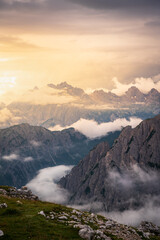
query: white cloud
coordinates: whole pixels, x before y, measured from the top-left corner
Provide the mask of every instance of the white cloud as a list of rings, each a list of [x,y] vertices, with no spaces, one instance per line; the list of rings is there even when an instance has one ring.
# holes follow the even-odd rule
[[[111,92],[116,94],[119,95],[123,95],[130,87],[134,86],[133,83],[127,84],[120,83],[116,77],[115,77],[111,80],[113,81],[115,85],[115,89],[111,89],[113,90]]]
[[[34,140],[33,140],[29,142],[31,143],[30,144],[34,146],[34,147],[38,147],[41,146],[42,143]]]
[[[128,126],[129,125],[133,127],[133,128],[137,126],[142,120],[143,119],[131,117],[129,121],[124,118],[114,120],[116,121],[104,123],[99,124],[94,120],[81,119],[73,124],[69,126],[67,126],[63,128],[62,127],[58,125],[52,128],[49,128],[49,130],[54,131],[59,130],[63,130],[61,129],[72,127],[76,130],[80,132],[86,136],[92,139],[106,135],[110,132],[114,132],[115,131],[120,130],[124,127]]]
[[[18,155],[14,153],[11,153],[13,154],[3,156],[2,159],[8,161],[18,160],[19,159],[19,155]]]
[[[145,77],[136,78],[132,83],[126,84],[120,83],[116,77],[111,80],[115,83],[115,87],[111,92],[116,94],[119,95],[123,95],[127,90],[133,86],[138,88],[141,92],[146,93],[147,93],[153,88],[158,89],[156,90],[160,91],[160,75],[158,75],[151,78],[143,78]]]
[[[138,179],[139,179],[139,181],[146,183],[146,182],[150,183],[148,182],[156,182],[158,180],[158,176],[155,172],[149,171],[151,172],[146,172],[141,169],[140,167],[135,164],[134,166],[133,164],[133,170],[135,174],[136,174]]]
[[[14,76],[10,76],[10,75],[6,73],[7,74],[5,74],[1,76],[0,77],[0,94],[4,94],[9,88],[13,88],[16,84],[16,77]]]
[[[126,188],[131,188],[133,184],[133,182],[129,175],[127,174],[120,175],[120,173],[116,171],[110,171],[109,174],[109,179],[111,180],[111,184],[114,185],[118,183],[119,184],[125,188],[128,189]]]
[[[13,116],[11,112],[9,112],[11,111],[6,108],[2,108],[4,109],[0,110],[0,114],[1,118],[0,119],[0,123],[4,122],[8,120],[12,119]]]
[[[153,88],[158,89],[156,90],[160,91],[160,79],[159,81],[155,83],[153,79],[151,78],[146,78],[140,77],[142,78],[137,78],[135,79],[135,83],[134,85],[141,91],[145,93],[147,93]]]
[[[35,160],[31,157],[25,157],[24,160],[24,162],[29,162]]]
[[[34,194],[38,195],[41,200],[58,203],[62,204],[67,202],[69,195],[68,191],[62,188],[60,188],[56,182],[61,178],[67,174],[72,168],[72,166],[62,166],[64,165],[60,166],[47,168],[40,170],[37,176],[27,184],[28,188],[31,189]]]
[[[109,212],[101,212],[101,214],[113,219],[121,223],[131,225],[139,225],[141,221],[150,221],[156,224],[160,224],[160,207],[159,202],[160,196],[153,196],[149,193],[143,194],[143,192],[139,200],[136,199],[136,193],[135,191],[135,196],[133,196],[126,201],[131,202],[137,202],[137,201],[141,202],[145,205],[144,206],[137,210],[133,209],[131,209],[121,212],[117,211]],[[132,191],[136,190],[137,186],[141,186],[143,183],[143,188],[144,190],[149,187],[151,188],[149,189],[157,189],[157,184],[159,181],[159,177],[158,173],[151,171],[145,171],[135,164],[128,170],[124,171],[120,175],[120,173],[114,170],[109,172],[109,181],[113,186],[113,188],[122,188],[127,192],[131,190]]]
[[[4,108],[0,110],[0,117],[1,115],[0,120],[0,127],[3,128],[8,126],[9,125],[16,125],[21,118],[19,117],[14,116],[10,110],[6,108]]]
[[[156,199],[160,197],[159,195],[158,197],[150,198],[152,199],[148,200],[144,207],[143,207],[138,210],[132,210],[134,209],[123,211],[125,212],[109,212],[111,213],[105,212],[99,212],[99,214],[103,215],[108,218],[114,219],[116,221],[120,223],[134,226],[138,226],[142,221],[147,221],[152,222],[158,225],[160,225],[160,207],[157,207],[155,204]]]
[[[29,162],[34,160],[31,156],[25,157],[24,158],[19,155],[16,153],[11,153],[10,155],[6,155],[2,156],[2,159],[6,161],[12,161],[17,160],[25,162]]]

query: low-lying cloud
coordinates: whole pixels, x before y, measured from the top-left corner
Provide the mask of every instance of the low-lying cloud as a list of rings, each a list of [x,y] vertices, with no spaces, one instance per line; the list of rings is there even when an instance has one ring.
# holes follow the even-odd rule
[[[28,156],[24,157],[17,153],[13,152],[13,153],[8,154],[10,155],[6,155],[2,156],[2,160],[7,161],[14,161],[29,162],[34,161],[34,158],[30,156]]]
[[[31,157],[25,157],[24,160],[24,162],[29,162],[35,160]]]
[[[107,135],[110,132],[119,131],[117,130],[122,130],[123,127],[129,126],[136,127],[142,120],[142,119],[134,117],[133,117],[128,120],[124,118],[120,118],[115,120],[112,122],[103,123],[99,124],[94,120],[81,119],[70,126],[62,127],[59,125],[54,126],[56,127],[50,128],[49,129],[49,130],[54,131],[66,129],[71,127],[80,132],[86,136],[92,139]]]
[[[130,170],[127,170],[120,173],[120,172],[114,170],[110,171],[109,172],[109,179],[112,185],[118,185],[124,188],[131,188],[133,189],[137,183],[147,184],[149,188],[149,184],[154,186],[160,178],[158,175],[158,173],[151,171],[147,172],[145,171],[136,164],[134,164]]]
[[[105,216],[105,217],[113,219],[123,224],[129,224],[127,225],[137,226],[143,221],[150,221],[158,225],[160,224],[160,195],[142,194],[140,201],[144,202],[140,207],[135,209],[132,206],[128,209],[122,212],[118,211],[106,212],[108,211],[103,211],[103,203],[99,202],[91,201],[85,201],[80,205],[68,205],[71,207],[79,209],[85,211],[91,211]],[[38,175],[31,181],[27,184],[28,188],[42,200],[52,202],[63,204],[67,204],[70,196],[70,193],[66,190],[60,187],[57,183],[59,179],[66,175],[72,168],[72,166],[57,166],[43,169],[39,171]],[[126,189],[126,191],[131,191],[127,188],[134,188],[134,181],[139,182],[145,183],[146,185],[154,183],[155,181],[159,181],[158,175],[152,172],[146,172],[136,165],[134,165],[132,169],[133,173],[129,172],[121,175],[117,172],[111,171],[108,178],[111,183],[111,180],[113,185],[117,184],[117,179],[119,185]],[[127,199],[128,202],[137,202],[137,196],[135,192],[135,195]],[[133,178],[132,174],[135,174]]]
[[[147,221],[152,222],[158,225],[159,227],[160,223],[160,208],[158,205],[157,207],[155,203],[158,197],[159,198],[160,198],[160,196],[159,196],[155,197],[154,197],[148,200],[144,206],[138,210],[132,210],[134,209],[124,211],[122,212],[117,211],[113,212],[99,212],[99,214],[103,215],[108,218],[114,219],[116,221],[120,223],[134,226],[138,226],[142,221]]]
[[[35,147],[39,147],[43,144],[42,143],[38,141],[32,140],[33,141],[29,141],[31,142],[29,143]]]
[[[0,111],[0,117],[1,115],[0,122],[0,127],[6,127],[6,126],[8,122],[12,125],[18,124],[17,123],[20,119],[20,117],[14,116],[14,115],[10,110],[6,108],[2,108]]]
[[[18,154],[12,153],[10,155],[6,155],[2,157],[2,159],[8,161],[19,160],[19,158],[20,158]]]
[[[67,202],[69,195],[68,191],[58,186],[57,182],[71,170],[73,166],[68,166],[60,165],[62,166],[52,167],[46,168],[39,171],[37,176],[27,184],[28,188],[32,190],[32,192],[38,196],[41,200],[46,201],[58,203],[62,204]]]

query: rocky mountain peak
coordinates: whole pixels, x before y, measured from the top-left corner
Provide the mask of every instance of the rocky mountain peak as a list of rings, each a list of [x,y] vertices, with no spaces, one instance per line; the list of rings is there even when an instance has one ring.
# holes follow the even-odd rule
[[[144,95],[139,89],[134,86],[132,86],[132,87],[128,89],[129,90],[125,93],[124,97],[126,97],[131,100],[134,101],[132,100],[139,102],[143,102],[145,100],[145,96]]]
[[[101,203],[104,209],[108,211],[117,210],[122,211],[128,209],[141,208],[150,198],[150,194],[155,197],[160,194],[160,189],[158,183],[160,180],[160,147],[159,149],[160,141],[160,114],[156,118],[145,120],[135,128],[128,127],[124,128],[119,137],[115,141],[112,147],[109,149],[100,145],[95,148],[89,155],[80,162],[78,166],[74,167],[69,175],[68,175],[60,181],[61,186],[69,190],[71,194],[70,203],[82,204],[88,201],[92,202],[96,201]],[[156,203],[160,205],[160,200]],[[100,152],[96,155],[99,148]]]
[[[153,103],[151,104],[155,103],[153,104],[157,103],[155,104],[160,104],[160,94],[156,89],[152,88],[151,90],[147,95],[147,103]]]
[[[149,95],[159,94],[158,95],[160,94],[158,90],[154,88],[152,88],[148,94]]]

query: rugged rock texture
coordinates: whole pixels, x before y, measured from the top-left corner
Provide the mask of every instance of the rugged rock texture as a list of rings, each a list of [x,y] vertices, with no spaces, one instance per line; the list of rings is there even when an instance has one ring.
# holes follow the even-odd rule
[[[112,133],[105,137],[100,139],[90,140],[80,133],[76,131],[72,128],[66,130],[54,132],[48,130],[42,127],[35,127],[28,124],[23,124],[15,126],[9,128],[0,130],[0,185],[9,185],[19,187],[23,186],[35,176],[38,170],[43,169],[41,168],[51,167],[64,164],[67,165],[76,165],[79,161],[82,158],[98,143],[106,139],[112,146],[113,141],[119,134],[119,132]]]
[[[77,166],[73,168],[69,175],[61,179],[60,184],[64,188],[68,189],[71,194],[70,203],[82,204],[95,202],[103,204],[99,207],[108,211],[117,210],[121,210],[121,211],[132,208],[138,208],[143,206],[151,200],[155,200],[155,204],[160,205],[159,197],[160,193],[159,183],[160,179],[160,114],[157,117],[143,121],[141,124],[134,129],[127,127],[122,131],[118,139],[114,143],[114,144],[110,150],[108,149],[108,145],[104,143],[99,145],[85,158]]]
[[[32,200],[34,201],[39,200],[37,196],[32,193],[31,190],[30,191],[27,187],[23,187],[20,189],[18,189],[14,187],[6,187],[6,190],[2,188],[2,190],[0,185],[0,187],[0,195],[6,196],[10,198],[18,198],[23,199]],[[6,203],[2,203],[4,204],[0,204],[0,208],[6,208],[8,207]],[[21,204],[21,202],[19,201],[17,202]]]

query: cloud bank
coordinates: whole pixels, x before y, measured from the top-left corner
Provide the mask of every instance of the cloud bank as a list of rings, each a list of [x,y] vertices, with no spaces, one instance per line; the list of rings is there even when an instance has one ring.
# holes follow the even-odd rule
[[[160,207],[159,203],[160,195],[155,196],[155,195],[151,196],[149,193],[144,196],[142,196],[140,200],[143,202],[143,206],[142,206],[137,209],[130,208],[130,209],[122,212],[118,211],[108,212],[102,212],[101,209],[103,209],[103,204],[100,202],[94,202],[89,203],[85,201],[82,205],[69,205],[69,207],[73,207],[82,210],[96,212],[99,214],[103,215],[108,218],[111,218],[123,224],[126,224],[134,226],[138,226],[142,221],[150,221],[158,225],[160,224]],[[71,170],[72,166],[59,166],[57,167],[53,167],[47,168],[40,170],[37,176],[31,181],[27,185],[29,189],[31,189],[34,194],[38,195],[41,200],[63,204],[66,204],[69,198],[69,192],[62,188],[56,183]],[[159,178],[155,173],[150,172],[146,172],[134,164],[132,169],[134,176],[129,172],[122,175],[121,176],[118,172],[112,171],[109,176],[110,182],[115,185],[118,181],[119,187],[120,185],[128,191],[128,188],[133,188],[135,183],[136,182],[152,185],[155,181],[157,182]],[[131,198],[127,200],[131,202],[136,200],[136,194],[135,193],[135,199]]]
[[[2,157],[2,159],[8,161],[19,160],[19,155],[14,153],[9,154],[11,155],[6,155]]]
[[[68,166],[60,165],[62,166],[52,167],[46,168],[39,171],[37,176],[27,184],[27,186],[34,194],[38,195],[41,200],[46,201],[58,203],[63,204],[67,202],[69,195],[68,191],[59,187],[57,183],[57,182],[71,170],[73,166]]]
[[[143,78],[145,77],[136,78],[132,83],[126,84],[120,83],[116,77],[114,78],[113,79],[113,80],[115,87],[111,92],[121,96],[121,95],[125,94],[126,91],[130,88],[134,86],[135,87],[136,87],[142,92],[146,94],[147,93],[153,88],[157,89],[160,93],[160,75],[158,75],[152,78]]]
[[[62,127],[59,125],[54,126],[56,127],[50,128],[48,129],[52,131],[53,131],[66,129],[71,127],[80,132],[86,136],[92,139],[107,135],[110,132],[112,132],[120,130],[124,127],[128,126],[129,125],[133,127],[133,128],[137,126],[142,120],[142,119],[133,117],[128,120],[124,118],[121,118],[117,119],[112,122],[103,123],[99,124],[94,120],[81,119],[70,126]]]
[[[15,161],[16,160],[24,162],[29,162],[34,161],[34,158],[30,156],[24,157],[20,156],[20,154],[16,153],[10,153],[12,154],[2,156],[2,160],[7,161]]]
[[[123,212],[109,212],[111,213],[103,212],[99,212],[99,214],[104,215],[104,216],[115,220],[116,221],[117,221],[120,223],[134,226],[138,226],[142,221],[149,221],[154,223],[159,226],[160,224],[160,207],[156,206],[155,203],[156,199],[157,198],[153,197],[146,203],[144,207],[143,207],[138,210],[127,210]],[[160,198],[160,196],[156,197],[159,198]]]
[[[108,178],[106,180],[111,187],[112,185],[112,190],[115,191],[115,196],[121,201],[122,205],[130,207],[126,210],[122,211],[111,211],[113,212],[102,211],[104,205],[100,202],[92,202],[92,199],[90,202],[84,201],[82,205],[74,205],[70,206],[78,209],[88,211],[95,212],[108,218],[114,219],[120,223],[134,226],[138,226],[142,221],[150,221],[160,226],[160,195],[158,194],[159,188],[159,183],[158,185],[160,179],[159,174],[152,171],[147,171],[147,172],[135,164],[131,168],[130,170],[124,170],[120,172],[115,170],[110,170]],[[143,189],[141,193],[141,189]]]
[[[25,157],[24,160],[24,162],[29,162],[35,160],[31,157]]]

